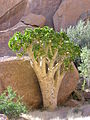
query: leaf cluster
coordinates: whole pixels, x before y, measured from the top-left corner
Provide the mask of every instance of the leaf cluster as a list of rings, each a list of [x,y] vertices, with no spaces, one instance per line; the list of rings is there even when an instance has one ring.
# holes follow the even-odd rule
[[[82,48],[81,53],[80,57],[81,55],[81,63],[79,69],[81,71],[81,75],[85,78],[89,77],[90,79],[90,49],[87,48],[87,47],[83,47],[85,48]]]
[[[81,63],[79,67],[78,67],[81,73],[80,72],[81,76],[85,79],[84,80],[82,87],[83,91],[85,87],[86,82],[89,88],[90,86],[90,49],[86,48],[88,47],[83,47],[85,48],[82,48],[81,53],[80,57],[81,55]]]
[[[11,87],[9,87],[4,91],[5,92],[1,94],[0,97],[0,113],[1,113],[6,115],[10,118],[14,117],[13,118],[17,117],[22,113],[26,113],[27,111],[25,106],[21,101],[21,97],[16,95],[16,92],[13,91]]]
[[[90,47],[90,21],[85,22],[85,21],[80,20],[76,26],[70,26],[69,29],[68,27],[66,31],[68,36],[69,36],[69,38],[77,44],[81,46],[81,48],[87,46],[89,49]]]
[[[53,29],[46,26],[42,28],[37,28],[33,29],[29,28],[25,30],[23,34],[20,32],[16,32],[11,39],[10,39],[8,44],[10,49],[11,49],[17,53],[19,52],[21,56],[25,53],[27,52],[27,48],[31,45],[32,45],[32,51],[34,55],[35,59],[36,60],[40,58],[41,57],[43,58],[44,57],[48,58],[50,60],[52,59],[54,54],[55,54],[56,50],[58,51],[57,58],[62,59],[64,59],[64,62],[67,64],[72,61],[78,56],[79,56],[80,52],[79,46],[75,45],[73,41],[70,41],[69,37],[67,36],[65,32],[55,32]]]

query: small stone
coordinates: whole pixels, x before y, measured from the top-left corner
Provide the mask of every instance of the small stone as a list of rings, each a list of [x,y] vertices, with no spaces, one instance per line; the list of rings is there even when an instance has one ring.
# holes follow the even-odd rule
[[[63,105],[71,107],[75,107],[80,105],[80,102],[76,100],[72,99],[69,100]]]
[[[55,12],[61,3],[62,0],[28,0],[28,6],[26,10],[26,13],[29,14],[31,12],[38,15],[42,15],[45,16],[46,20],[46,25],[51,26],[49,27],[53,27],[53,16]]]
[[[83,116],[90,116],[90,105],[86,105],[82,107],[82,110]]]
[[[0,114],[0,120],[9,120],[7,116],[3,114]]]
[[[85,100],[90,99],[90,92],[84,92],[84,98],[87,99]]]
[[[29,15],[23,17],[21,20],[24,24],[33,26],[42,27],[45,25],[46,19],[45,17],[41,15],[37,15],[32,13],[27,14]]]

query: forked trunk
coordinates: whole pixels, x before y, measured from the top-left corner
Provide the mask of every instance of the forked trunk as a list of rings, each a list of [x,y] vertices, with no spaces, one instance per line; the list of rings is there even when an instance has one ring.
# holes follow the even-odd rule
[[[60,64],[56,64],[55,67],[54,65],[57,54],[57,51],[56,51],[54,56],[51,62],[51,63],[48,64],[49,69],[47,72],[46,63],[46,58],[41,59],[41,61],[35,60],[32,52],[32,46],[30,46],[27,50],[28,53],[30,57],[30,61],[31,65],[33,68],[38,78],[38,80],[41,90],[43,100],[43,104],[44,108],[49,108],[47,109],[54,110],[56,107],[57,109],[57,99],[59,88],[61,84],[63,76],[63,73],[60,77],[60,69],[59,69],[61,64],[63,63],[61,61]],[[55,76],[55,72],[57,76],[56,75],[56,79],[54,78]],[[52,67],[54,66],[54,68]]]

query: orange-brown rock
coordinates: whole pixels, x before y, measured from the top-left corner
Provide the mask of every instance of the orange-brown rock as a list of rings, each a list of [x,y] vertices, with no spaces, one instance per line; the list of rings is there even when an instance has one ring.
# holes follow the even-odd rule
[[[27,0],[29,1],[27,5],[27,11],[26,9],[27,13],[30,13],[31,12],[39,15],[40,14],[46,17],[46,25],[48,25],[52,27],[53,25],[53,16],[55,12],[58,8],[61,3],[62,0]]]
[[[24,21],[24,24],[33,26],[42,27],[44,26],[46,21],[45,17],[41,15],[37,15],[32,13],[27,14],[29,15],[23,17],[21,20],[23,23]]]
[[[56,12],[53,18],[54,26],[55,30],[58,31],[61,29],[59,28],[65,28],[70,26],[71,25],[76,25],[76,24],[79,19],[82,14],[83,16],[83,13],[87,13],[88,13],[88,11],[90,12],[89,9],[90,9],[90,0],[64,0],[61,4],[59,8]],[[87,18],[88,16],[88,14],[87,14]],[[90,14],[89,12],[89,14],[90,16]]]
[[[34,107],[38,106],[41,102],[40,93],[39,87],[36,76],[35,75],[34,71],[33,71],[27,58],[25,59],[26,58],[19,60],[21,59],[16,59],[16,57],[7,58],[3,57],[1,58],[0,59],[0,81],[2,81],[2,89],[6,89],[8,85],[9,86],[12,86],[13,90],[17,91],[17,93],[21,96],[23,96],[23,99],[25,103],[29,106],[33,106]]]
[[[35,74],[33,70],[30,65],[29,59],[30,58],[26,57],[20,59],[15,57],[10,57],[4,58],[6,57],[1,57],[0,60],[0,82],[2,83],[0,87],[1,92],[9,86],[12,86],[13,90],[17,91],[17,92],[20,96],[24,96],[23,99],[24,103],[25,103],[29,106],[31,106],[35,108],[35,107],[39,106],[42,102],[42,98],[39,86],[36,75]],[[65,102],[65,101],[72,92],[76,87],[78,82],[79,77],[78,72],[73,64],[73,68],[74,68],[72,72],[69,71],[64,78],[61,85],[58,96],[58,104],[61,104]]]
[[[27,0],[0,0],[0,30],[4,30],[13,26],[17,23],[18,23],[21,18],[24,14],[27,3]]]
[[[15,55],[15,53],[14,53],[9,49],[8,44],[9,39],[11,38],[16,31],[21,31],[22,32],[27,28],[32,28],[32,26],[28,25],[23,24],[25,23],[20,22],[19,23],[9,29],[2,31],[0,31],[0,57],[7,56]]]
[[[59,90],[58,97],[58,104],[61,104],[65,102],[69,96],[75,89],[77,86],[79,78],[79,74],[74,64],[72,64],[73,70],[68,71],[63,79],[61,86]]]

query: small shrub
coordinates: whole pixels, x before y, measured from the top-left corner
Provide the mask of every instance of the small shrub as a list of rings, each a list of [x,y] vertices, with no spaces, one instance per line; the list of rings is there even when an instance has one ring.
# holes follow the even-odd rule
[[[86,80],[88,84],[89,87],[90,79],[90,49],[86,48],[88,47],[83,47],[85,48],[82,48],[81,57],[81,63],[79,69],[81,71],[81,75],[84,77],[84,81],[83,88],[84,90],[85,82]]]
[[[1,113],[6,115],[10,118],[14,117],[12,118],[17,117],[22,113],[26,113],[27,112],[26,107],[22,104],[24,103],[19,102],[21,101],[21,98],[15,94],[17,93],[13,91],[11,87],[8,87],[7,90],[3,91],[5,92],[1,94],[0,97],[0,113]]]
[[[74,41],[75,43],[81,46],[81,48],[87,46],[89,49],[90,47],[90,22],[89,20],[86,24],[84,21],[79,21],[77,25],[75,26],[69,26],[71,27],[67,28],[67,32],[66,30],[68,37],[69,35],[70,40]]]

